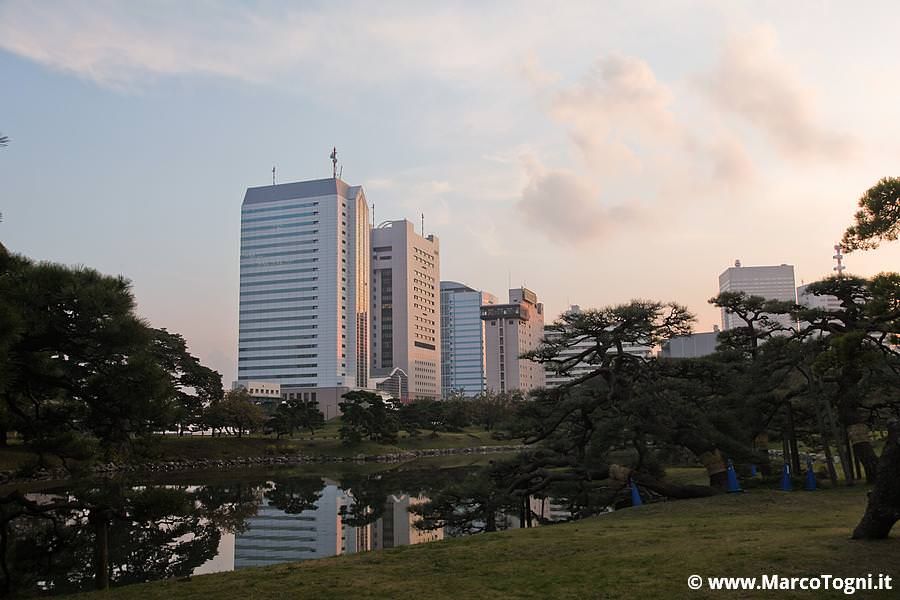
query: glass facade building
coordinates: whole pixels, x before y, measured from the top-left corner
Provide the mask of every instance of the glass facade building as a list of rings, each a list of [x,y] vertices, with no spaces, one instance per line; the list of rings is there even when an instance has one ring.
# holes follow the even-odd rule
[[[278,383],[283,387],[306,388],[345,386],[365,387],[368,380],[369,317],[367,307],[370,257],[368,208],[363,190],[335,178],[249,188],[242,203],[240,269],[238,381],[260,381]]]
[[[446,398],[455,393],[461,393],[467,397],[473,397],[486,391],[484,322],[481,318],[481,305],[496,304],[496,298],[489,293],[478,291],[459,283],[451,281],[441,281],[440,285],[441,319],[441,387],[442,397]]]

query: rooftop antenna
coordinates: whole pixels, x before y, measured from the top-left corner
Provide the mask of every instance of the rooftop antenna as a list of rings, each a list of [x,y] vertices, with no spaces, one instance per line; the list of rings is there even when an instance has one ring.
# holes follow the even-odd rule
[[[833,248],[835,252],[833,258],[836,262],[836,266],[832,269],[837,273],[838,278],[842,278],[843,271],[847,268],[842,263],[843,258],[842,249],[840,244],[835,244]]]
[[[276,168],[273,164],[272,171],[272,184],[273,186],[276,185]]]
[[[343,165],[341,163],[341,166],[338,174],[338,178],[341,178],[342,176]]]
[[[421,226],[422,236],[425,237],[425,217],[423,212],[421,215]]]
[[[375,216],[375,204],[373,201],[371,209],[372,213],[372,221],[370,221],[374,224],[376,223]]]
[[[333,147],[333,150],[330,156],[331,160],[333,164],[333,178],[337,179],[337,154],[336,147]]]

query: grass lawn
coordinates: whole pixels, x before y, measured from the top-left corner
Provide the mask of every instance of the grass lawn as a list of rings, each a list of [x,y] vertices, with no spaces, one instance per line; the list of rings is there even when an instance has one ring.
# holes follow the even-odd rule
[[[491,534],[314,561],[194,577],[189,581],[169,581],[119,588],[97,597],[119,600],[138,599],[206,598],[244,600],[258,598],[346,598],[449,599],[472,598],[588,598],[607,599],[662,598],[794,598],[845,597],[841,592],[767,591],[763,592],[688,590],[687,576],[758,576],[775,573],[785,576],[833,575],[856,577],[879,572],[900,578],[900,536],[881,542],[850,541],[849,533],[863,512],[866,491],[859,487],[830,491],[785,493],[763,490],[704,499],[647,505],[569,524]],[[897,598],[898,581],[894,591],[856,593],[859,598]]]

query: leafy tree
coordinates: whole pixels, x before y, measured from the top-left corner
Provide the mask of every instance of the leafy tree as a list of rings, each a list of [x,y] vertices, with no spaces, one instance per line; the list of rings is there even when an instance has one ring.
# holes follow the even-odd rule
[[[171,385],[175,392],[175,408],[174,418],[179,428],[179,434],[183,435],[185,427],[202,424],[204,409],[212,403],[217,402],[223,398],[223,390],[221,376],[218,372],[202,365],[199,360],[189,353],[184,338],[179,334],[171,333],[163,329],[152,330],[153,336],[151,350],[153,356],[169,375]]]
[[[516,408],[524,399],[522,394],[517,390],[509,392],[501,392],[487,391],[475,397],[472,401],[473,420],[487,431],[492,431],[501,424],[512,419],[516,412]]]
[[[226,392],[222,401],[212,403],[206,412],[206,422],[212,429],[231,428],[240,439],[244,432],[253,432],[262,428],[266,421],[266,415],[262,408],[253,402],[249,393],[245,388],[240,387]]]
[[[722,485],[725,471],[714,467],[722,460],[722,449],[740,450],[749,457],[753,453],[703,406],[717,403],[721,397],[714,385],[702,384],[706,375],[720,373],[724,368],[703,367],[704,377],[674,371],[672,366],[629,351],[629,345],[653,346],[668,338],[688,333],[694,316],[678,304],[634,300],[628,304],[590,311],[566,313],[549,328],[552,333],[536,351],[524,355],[566,375],[577,366],[590,365],[592,370],[555,389],[539,391],[521,409],[517,434],[530,444],[541,443],[543,451],[534,453],[520,468],[523,476],[516,479],[520,495],[542,492],[559,483],[583,485],[582,493],[590,498],[599,487],[621,489],[626,482],[621,473],[643,477],[643,485],[663,490],[674,498],[712,494],[709,488],[700,489],[669,485],[655,477],[648,457],[653,448],[667,443],[689,447],[710,470],[711,484]],[[626,444],[637,448],[639,471],[610,462],[610,454]],[[687,379],[687,384],[662,386],[667,380],[676,381]],[[687,370],[702,363],[684,363],[677,368]],[[716,375],[715,381],[727,381],[727,377]]]
[[[268,429],[276,433],[279,438],[283,435],[293,435],[298,429],[307,430],[311,436],[316,430],[322,428],[325,423],[324,414],[319,410],[317,401],[299,399],[290,399],[281,403],[267,422]]]
[[[99,448],[107,458],[130,455],[135,440],[172,426],[181,411],[190,410],[193,400],[206,401],[221,393],[220,375],[202,366],[187,351],[182,337],[148,327],[134,312],[135,304],[128,280],[120,277],[108,277],[88,268],[73,268],[51,263],[38,263],[0,251],[0,352],[5,360],[0,361],[0,417],[7,430],[15,429],[42,458],[51,453],[64,459],[86,460],[89,448]]]
[[[343,395],[344,401],[338,404],[342,414],[342,423],[339,432],[342,441],[346,444],[356,444],[365,439],[385,443],[395,443],[399,426],[399,419],[392,409],[379,395],[372,392],[360,391],[352,391]]]
[[[884,177],[863,195],[858,202],[860,209],[855,215],[855,222],[844,233],[842,245],[848,252],[877,248],[881,242],[897,240],[900,235],[900,177]]]

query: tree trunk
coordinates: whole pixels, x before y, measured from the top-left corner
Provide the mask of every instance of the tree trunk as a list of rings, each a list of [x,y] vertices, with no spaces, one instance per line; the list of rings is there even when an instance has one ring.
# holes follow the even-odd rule
[[[887,538],[893,526],[900,518],[900,422],[894,421],[888,425],[889,434],[884,450],[878,464],[877,482],[870,493],[865,514],[853,533],[853,539],[861,539],[870,540]]]
[[[489,511],[486,517],[485,529],[483,530],[486,532],[493,532],[497,531],[496,515],[496,511]]]
[[[93,523],[95,536],[94,559],[95,588],[99,590],[105,590],[109,588],[109,557],[108,534],[109,521],[107,511],[100,509],[90,511],[89,520]]]
[[[797,439],[792,405],[788,401],[787,406],[787,416],[788,438],[791,454],[791,464],[793,473],[801,473],[801,463],[798,443]]]
[[[879,459],[872,446],[870,433],[867,425],[863,423],[857,422],[848,427],[848,434],[852,447],[855,459],[861,464],[865,471],[866,481],[874,484],[877,480]],[[857,465],[857,471],[861,479],[862,475]]]

